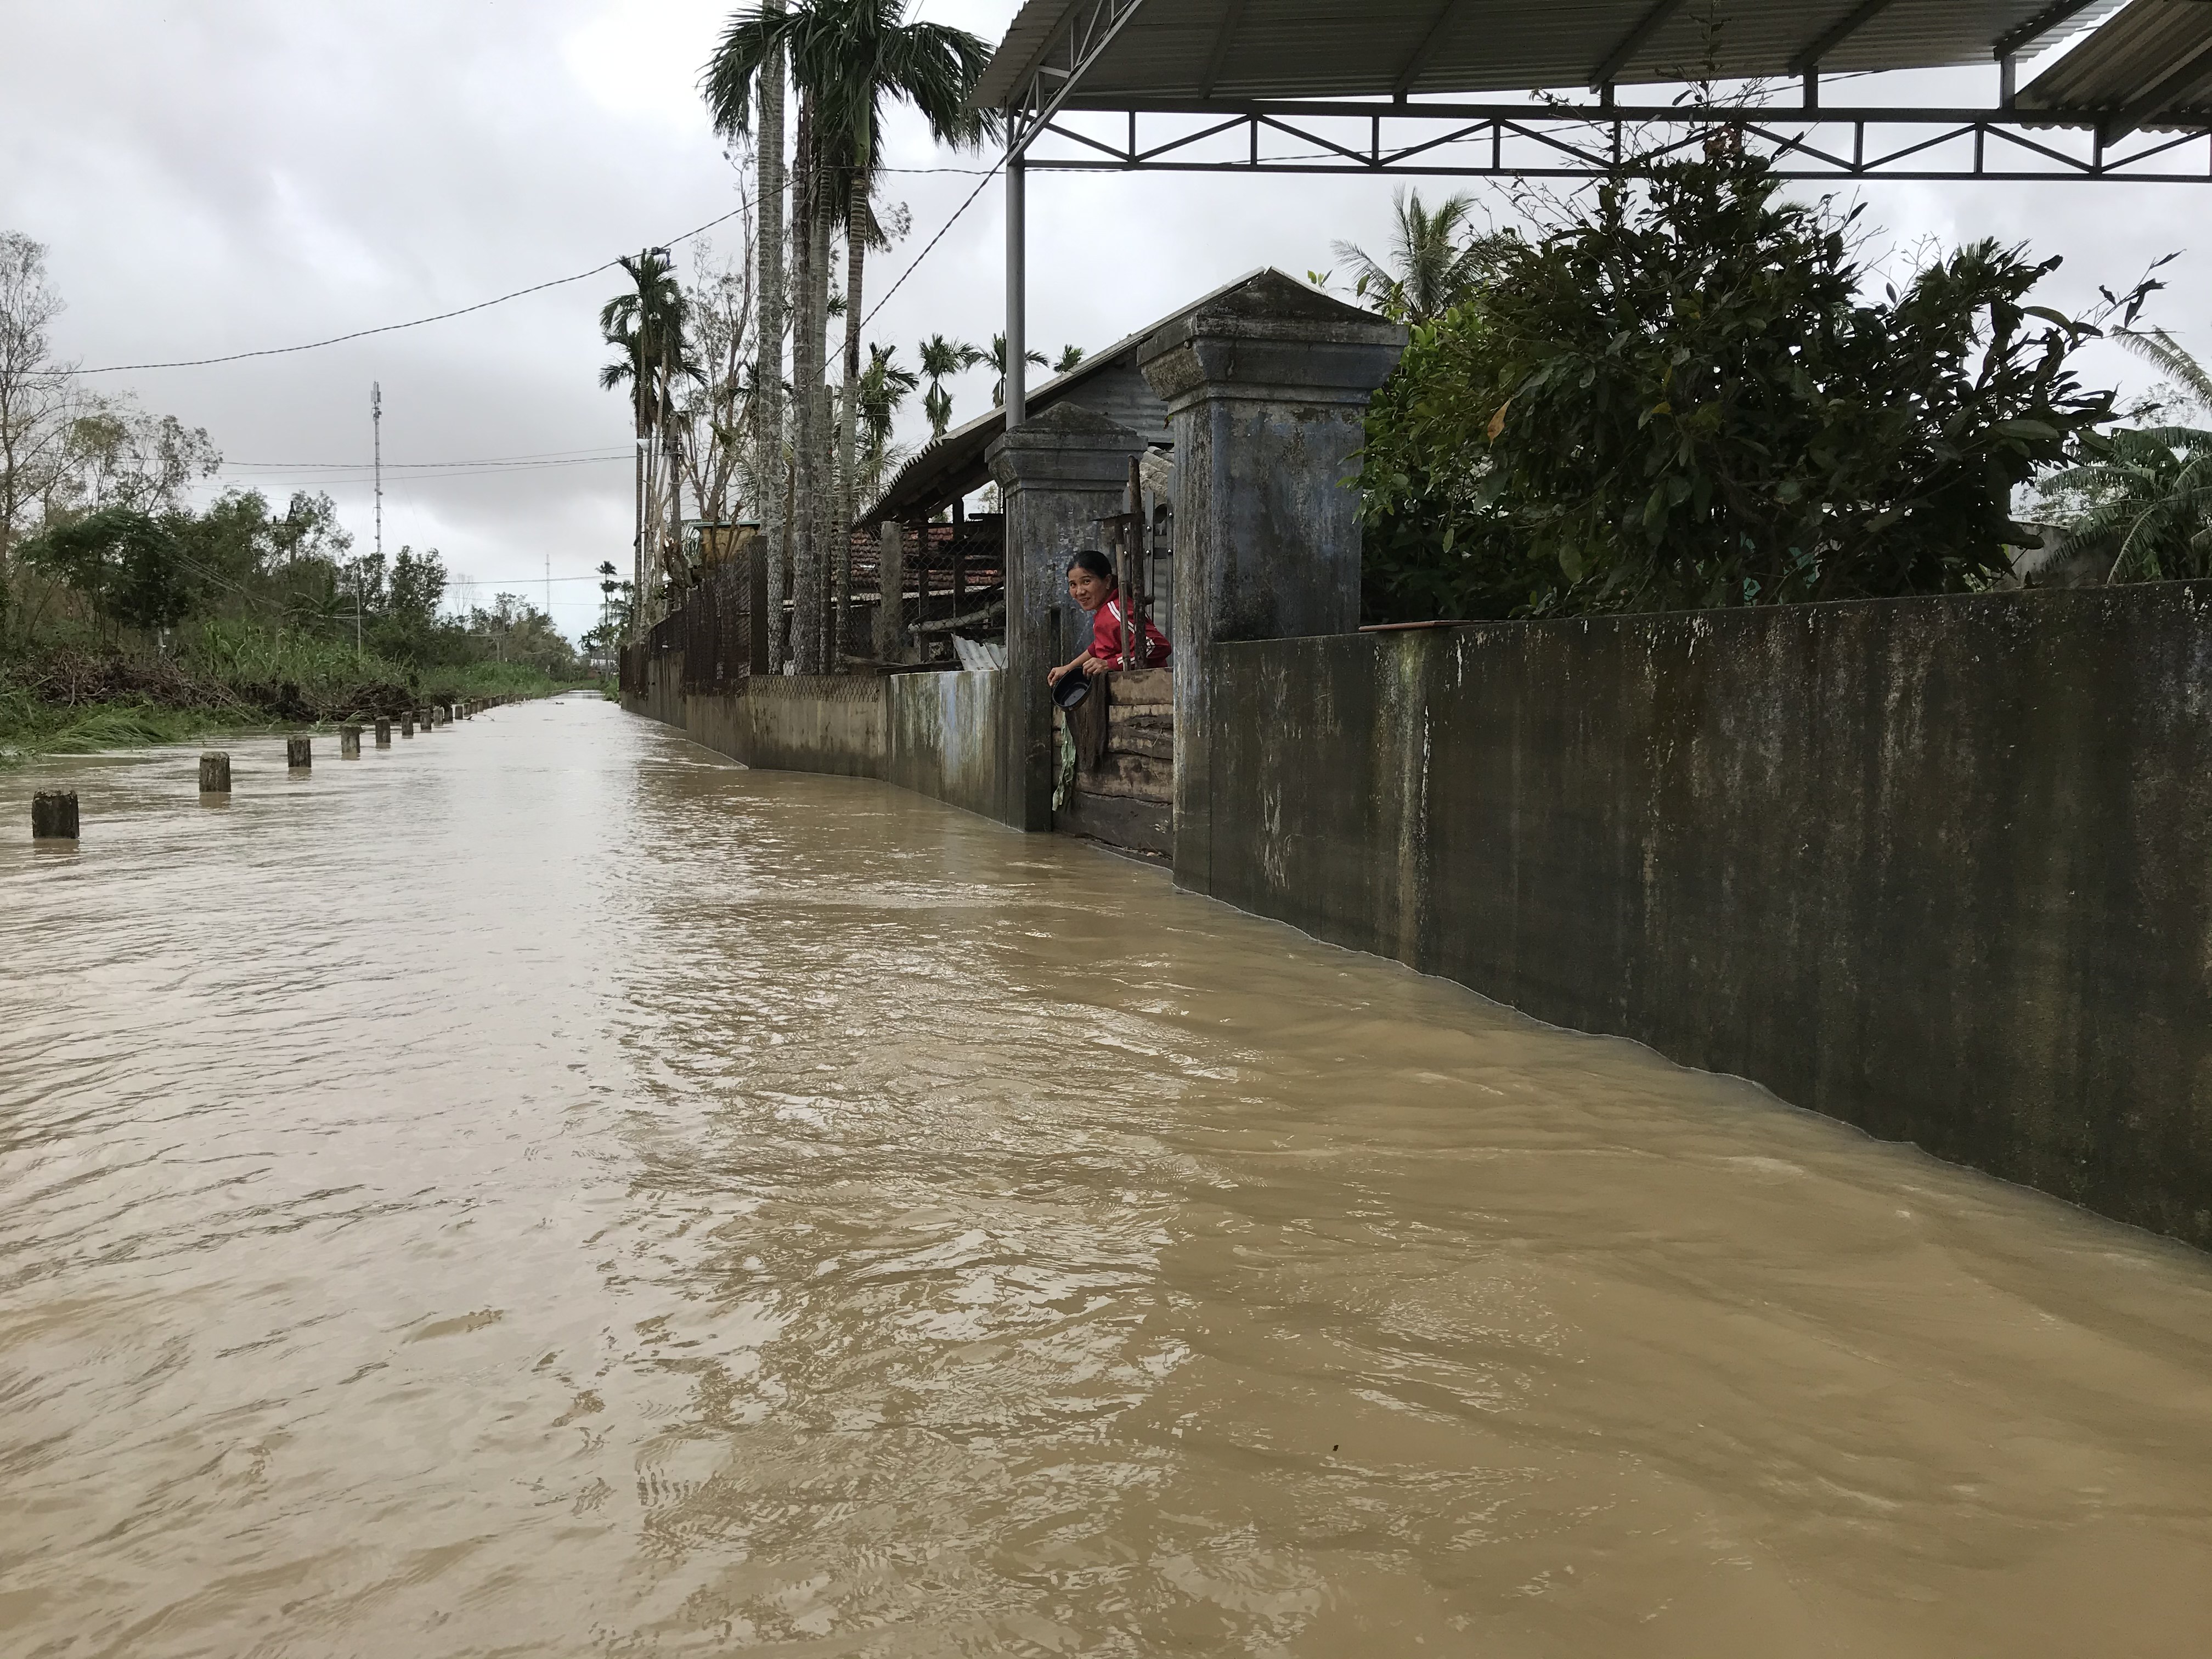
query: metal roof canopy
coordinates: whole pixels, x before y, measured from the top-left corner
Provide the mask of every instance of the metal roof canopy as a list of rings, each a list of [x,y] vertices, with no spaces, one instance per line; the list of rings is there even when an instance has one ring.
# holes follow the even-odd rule
[[[1588,177],[1608,170],[1626,153],[1648,153],[1653,126],[1732,126],[1770,144],[1790,177],[2212,181],[2212,4],[2206,0],[2134,0],[2115,18],[2123,0],[1026,0],[977,89],[975,103],[1007,114],[1010,157],[1033,169],[1419,173],[1433,175]],[[1821,76],[1978,64],[1996,68],[1998,97],[1989,108],[1822,106]],[[1782,81],[1794,94],[1630,106],[1616,97],[1620,87]],[[2102,22],[2087,41],[2019,93],[2015,64]],[[2204,160],[2175,173],[2176,150],[2206,139]],[[2120,153],[2112,146],[2152,127],[2166,130]],[[1586,86],[1595,97],[1540,95]],[[1112,112],[1121,124],[1076,121]]]
[[[1179,171],[1580,178],[1602,177],[1629,157],[1680,153],[1721,126],[1771,151],[1783,175],[1796,179],[2077,179],[2212,183],[2212,0],[1024,0],[972,100],[1006,116],[1008,421],[1025,418],[1025,176],[1030,170]],[[1822,105],[1821,76],[1974,65],[1993,65],[1997,96],[1989,108]],[[2101,24],[2024,89],[2016,88],[2016,63]],[[1662,85],[1677,89],[1672,102],[1625,103],[1619,88]],[[1747,94],[1706,100],[1713,82],[1754,82]],[[1756,83],[1780,81],[1784,96],[1769,97]]]

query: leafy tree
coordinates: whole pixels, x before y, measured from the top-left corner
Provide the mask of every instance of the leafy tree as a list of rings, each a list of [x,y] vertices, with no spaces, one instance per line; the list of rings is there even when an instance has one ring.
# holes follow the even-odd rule
[[[33,509],[44,499],[64,465],[70,403],[70,368],[53,361],[48,330],[64,303],[46,282],[46,248],[26,235],[0,231],[0,578],[6,573],[13,548],[39,521]]]
[[[1051,366],[1054,373],[1061,374],[1072,372],[1081,365],[1086,355],[1083,348],[1071,343],[1064,344],[1058,357]]]
[[[2112,393],[2085,390],[2070,364],[2073,349],[2098,331],[2027,300],[2055,264],[1985,241],[1958,251],[1875,298],[1851,249],[1852,216],[1786,202],[1771,164],[1717,143],[1700,159],[1662,162],[1601,185],[1593,213],[1498,252],[1494,278],[1473,300],[1415,329],[1406,358],[1371,406],[1364,465],[1370,617],[1495,616],[1632,611],[1959,591],[2005,573],[2013,491],[2111,415]]]
[[[190,612],[198,596],[199,574],[186,559],[173,525],[143,511],[120,507],[105,508],[44,532],[21,546],[25,561],[53,574],[85,598],[101,616],[123,625],[149,630],[172,628]]]

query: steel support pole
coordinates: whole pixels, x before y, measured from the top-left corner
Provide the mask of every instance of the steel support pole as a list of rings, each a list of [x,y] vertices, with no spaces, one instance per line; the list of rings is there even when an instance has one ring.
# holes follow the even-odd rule
[[[1018,155],[1010,157],[1006,167],[1006,367],[1003,392],[1006,429],[1012,430],[1026,422],[1025,232],[1025,161]]]

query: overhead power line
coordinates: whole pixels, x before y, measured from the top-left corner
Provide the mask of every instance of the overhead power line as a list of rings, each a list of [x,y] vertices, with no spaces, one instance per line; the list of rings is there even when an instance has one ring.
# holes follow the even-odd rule
[[[406,468],[504,465],[572,457],[587,460],[611,458],[627,459],[632,452],[626,447],[617,451],[603,444],[562,451],[528,453],[521,455],[422,463],[383,463],[388,468]],[[336,470],[344,468],[368,469],[375,463],[346,462],[275,462],[230,460],[223,464],[228,468],[276,468],[308,471]]]
[[[264,357],[301,353],[377,335],[418,327],[464,316],[555,288],[572,284],[618,267],[619,259],[610,259],[589,269],[510,291],[499,296],[443,313],[402,322],[359,330],[324,339],[289,346],[256,349],[200,359],[119,364],[75,370],[77,374],[88,374],[209,366]],[[750,198],[737,209],[655,246],[671,248],[745,213],[754,204]]]
[[[619,259],[610,259],[584,270],[535,283],[462,307],[405,321],[362,329],[299,344],[255,349],[198,359],[137,362],[77,368],[76,374],[92,374],[211,366],[266,357],[301,353],[386,333],[404,331],[465,316],[556,288],[569,285],[618,268]],[[949,167],[877,169],[902,174],[982,173],[982,183],[882,298],[886,301],[972,202],[1000,165],[984,169]],[[669,248],[696,237],[751,210],[757,199],[749,198],[736,209],[654,246]],[[880,300],[864,321],[871,320],[884,301]]]
[[[919,267],[979,196],[993,177],[1001,169],[1003,160],[984,172],[974,191],[863,317],[861,326],[863,330]]]

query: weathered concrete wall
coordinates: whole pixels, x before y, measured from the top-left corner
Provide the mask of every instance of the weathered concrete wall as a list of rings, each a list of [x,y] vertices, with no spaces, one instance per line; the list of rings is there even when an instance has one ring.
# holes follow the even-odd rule
[[[1004,673],[996,670],[898,674],[886,679],[889,781],[986,817],[998,817],[1006,795],[1001,771]]]
[[[871,677],[769,676],[749,680],[744,696],[733,701],[744,704],[750,729],[750,750],[740,758],[754,768],[883,778],[888,775],[885,696],[881,679]]]
[[[624,698],[624,708],[678,728],[701,744],[751,767],[882,778],[888,775],[886,704],[883,681],[875,678],[762,676],[742,681],[737,691],[687,696],[682,690],[684,653],[673,651],[648,662],[646,695]]]
[[[1639,1038],[1681,1063],[1753,1078],[1787,1100],[2133,1222],[2212,1248],[2212,583],[1217,644],[1208,891],[1340,943],[1393,956],[1561,1025]]]

